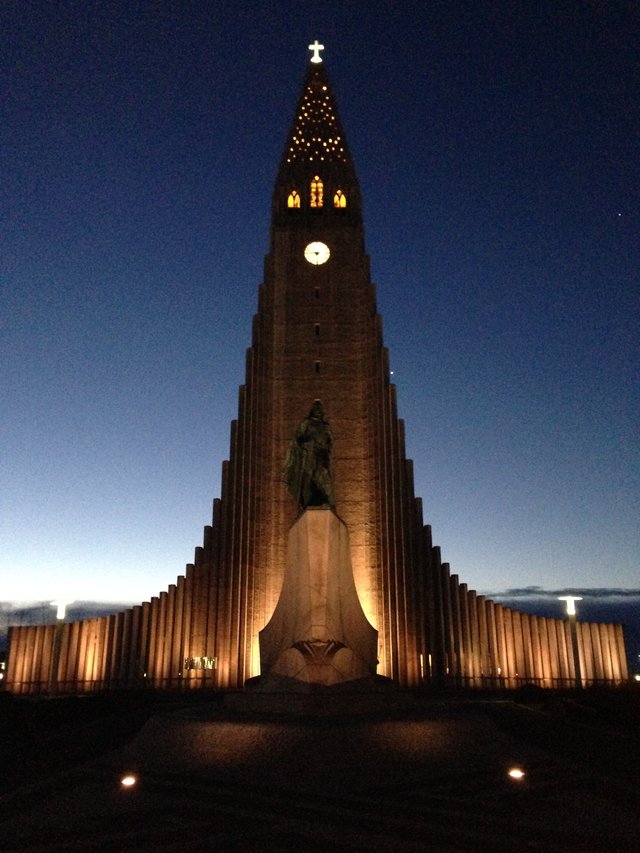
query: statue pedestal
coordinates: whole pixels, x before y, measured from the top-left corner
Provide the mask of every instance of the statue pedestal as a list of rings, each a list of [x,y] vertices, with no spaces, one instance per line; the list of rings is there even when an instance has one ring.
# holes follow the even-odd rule
[[[369,623],[360,604],[353,576],[347,527],[329,508],[308,508],[291,528],[288,536],[287,559],[282,591],[272,618],[259,634],[261,666],[261,680],[276,683],[331,685],[375,677],[377,662],[377,632]]]

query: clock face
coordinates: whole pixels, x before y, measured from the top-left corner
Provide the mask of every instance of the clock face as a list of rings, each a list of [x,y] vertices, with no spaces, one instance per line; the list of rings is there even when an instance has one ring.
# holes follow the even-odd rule
[[[311,242],[306,247],[304,251],[304,256],[308,262],[314,265],[320,265],[325,263],[330,257],[330,252],[329,248],[325,243],[319,242]]]

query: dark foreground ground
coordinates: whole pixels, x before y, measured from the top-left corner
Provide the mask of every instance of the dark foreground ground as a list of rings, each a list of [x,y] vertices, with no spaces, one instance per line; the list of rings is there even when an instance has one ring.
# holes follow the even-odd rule
[[[510,695],[448,694],[404,694],[390,698],[374,711],[351,712],[346,697],[329,714],[278,714],[224,706],[220,695],[172,696],[153,693],[31,699],[0,695],[0,850],[5,851],[198,851],[427,851],[640,851],[640,692],[632,690],[554,694],[523,690]],[[126,772],[135,772],[139,783],[126,790],[119,781]],[[506,771],[516,764],[526,772],[524,779],[514,782]]]

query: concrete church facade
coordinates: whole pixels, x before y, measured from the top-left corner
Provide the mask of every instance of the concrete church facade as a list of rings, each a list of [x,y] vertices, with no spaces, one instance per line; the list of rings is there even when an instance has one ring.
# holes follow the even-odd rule
[[[161,688],[239,687],[260,672],[259,632],[267,625],[277,605],[283,582],[288,533],[298,511],[283,483],[283,465],[292,435],[315,401],[320,400],[333,434],[331,465],[336,513],[348,528],[354,581],[364,614],[377,631],[378,672],[405,687],[426,683],[514,687],[526,681],[549,687],[574,684],[579,673],[583,683],[624,681],[628,678],[622,629],[619,625],[576,623],[520,613],[477,595],[442,563],[414,492],[411,462],[405,457],[403,423],[399,419],[365,246],[360,190],[334,98],[319,52],[314,50],[278,172],[273,196],[270,241],[236,420],[232,423],[229,461],[223,463],[221,498],[214,501],[213,520],[184,575],[148,602],[116,614],[78,622],[11,628],[6,687],[15,693],[85,691],[151,685]]]

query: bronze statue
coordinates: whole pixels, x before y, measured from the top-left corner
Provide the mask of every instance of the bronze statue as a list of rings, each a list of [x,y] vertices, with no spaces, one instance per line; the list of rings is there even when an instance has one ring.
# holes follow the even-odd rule
[[[320,400],[315,400],[307,418],[300,423],[290,444],[284,470],[284,479],[290,493],[301,508],[317,506],[335,507],[331,477],[330,462],[333,440],[329,425],[324,416],[324,411]]]

